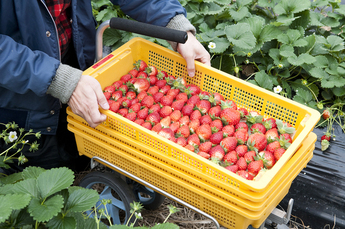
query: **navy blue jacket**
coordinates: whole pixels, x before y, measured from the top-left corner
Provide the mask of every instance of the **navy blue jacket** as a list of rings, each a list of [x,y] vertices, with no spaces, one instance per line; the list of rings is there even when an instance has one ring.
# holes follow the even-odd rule
[[[42,134],[55,134],[58,124],[59,111],[61,107],[60,101],[52,96],[45,94],[60,64],[61,59],[58,36],[55,24],[43,0],[0,0],[0,123],[6,123],[10,121],[14,121],[27,130],[41,131]],[[95,21],[92,15],[91,0],[72,0],[71,6],[72,10],[72,29],[73,43],[81,70],[85,70],[94,63],[95,53]],[[177,0],[112,0],[113,3],[119,5],[124,12],[136,20],[162,26],[166,26],[171,19],[178,14],[186,14],[185,10]]]

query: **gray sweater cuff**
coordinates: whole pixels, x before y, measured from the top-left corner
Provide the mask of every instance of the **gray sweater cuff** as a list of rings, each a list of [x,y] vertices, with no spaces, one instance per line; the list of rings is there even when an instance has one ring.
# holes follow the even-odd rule
[[[66,104],[69,100],[82,74],[82,71],[64,64],[60,64],[59,68],[57,69],[56,74],[52,81],[52,82],[48,88],[47,93],[58,99],[64,104]]]
[[[187,32],[189,31],[193,33],[195,36],[196,31],[195,27],[191,24],[187,18],[182,14],[178,14],[170,20],[166,27],[169,28]],[[177,46],[177,42],[174,42],[168,41],[169,43],[176,52]]]

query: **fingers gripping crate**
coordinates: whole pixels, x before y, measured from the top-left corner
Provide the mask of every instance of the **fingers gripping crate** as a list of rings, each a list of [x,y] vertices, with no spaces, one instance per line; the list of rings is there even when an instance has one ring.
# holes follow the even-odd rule
[[[317,111],[251,84],[211,67],[195,62],[196,74],[193,78],[187,76],[185,60],[179,54],[141,38],[134,38],[85,71],[84,74],[93,76],[98,80],[103,88],[111,84],[133,68],[133,63],[140,59],[176,77],[184,77],[188,83],[195,84],[205,91],[221,93],[226,99],[234,100],[239,107],[244,107],[250,110],[256,110],[266,117],[273,117],[292,124],[296,129],[294,141],[279,161],[257,181],[250,181],[231,173],[227,170],[208,161],[144,128],[110,111],[101,111],[108,116],[106,121],[94,130],[113,137],[126,136],[134,141],[134,145],[139,149],[144,149],[147,154],[153,157],[162,154],[168,155],[175,162],[171,166],[201,179],[218,189],[235,195],[239,195],[252,201],[260,201],[267,197],[266,190],[277,174],[297,150],[319,120],[320,115]]]
[[[286,179],[277,186],[268,197],[264,207],[258,211],[253,211],[240,207],[235,203],[245,201],[240,199],[232,201],[228,201],[229,195],[226,195],[222,198],[207,192],[207,185],[200,183],[197,186],[190,182],[191,177],[187,177],[183,178],[183,174],[167,165],[161,164],[161,159],[148,156],[140,151],[137,151],[123,143],[116,141],[111,141],[110,137],[92,131],[91,127],[80,128],[82,124],[70,117],[68,128],[75,134],[79,152],[89,157],[98,156],[148,182],[194,206],[216,218],[219,223],[227,228],[244,229],[251,225],[254,227],[258,227],[263,223],[270,213],[283,198],[287,194],[293,180],[306,165],[312,157],[312,153],[315,146],[316,135],[311,132],[299,150],[296,153],[282,169],[282,172],[277,176],[285,176]],[[199,188],[206,185],[206,189]],[[289,171],[288,175],[285,171]]]

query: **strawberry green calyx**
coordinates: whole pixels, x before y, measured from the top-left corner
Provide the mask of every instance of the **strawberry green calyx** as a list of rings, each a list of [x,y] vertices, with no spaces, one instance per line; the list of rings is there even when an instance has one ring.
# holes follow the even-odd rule
[[[278,130],[280,134],[285,134],[285,133],[289,134],[293,134],[295,132],[295,128],[293,127],[289,127],[287,123],[283,123],[282,121],[277,119],[276,122]]]
[[[328,149],[329,145],[330,145],[329,141],[325,139],[326,140],[322,140],[321,143],[321,150],[324,151],[327,149]]]
[[[257,123],[262,123],[263,116],[259,115],[258,116],[254,115],[252,115],[251,113],[246,116],[246,121],[248,125],[251,125]]]

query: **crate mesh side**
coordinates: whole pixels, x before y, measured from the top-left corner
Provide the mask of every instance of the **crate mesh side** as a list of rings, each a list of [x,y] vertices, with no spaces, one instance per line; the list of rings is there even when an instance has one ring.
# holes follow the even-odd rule
[[[264,99],[254,94],[237,87],[234,89],[235,91],[232,99],[234,100],[238,107],[242,107],[247,109],[248,110],[256,110],[260,113],[263,109]]]
[[[133,128],[129,126],[122,122],[116,120],[110,117],[108,117],[108,126],[114,130],[133,139],[136,139],[136,129]]]
[[[175,63],[173,59],[169,58],[165,55],[160,54],[156,52],[149,50],[148,57],[148,65],[151,65],[156,67],[157,69],[166,71],[169,75],[172,75],[173,73],[173,69],[174,63]]]
[[[293,126],[295,126],[298,115],[298,113],[285,107],[283,107],[278,104],[268,101],[267,100],[266,110],[265,114],[266,112],[267,115],[276,119],[280,119],[281,120],[289,123]]]
[[[202,86],[201,90],[206,91],[211,93],[215,93],[216,92],[221,94],[226,99],[230,99],[229,97],[231,93],[232,87],[232,85],[216,78],[206,74],[204,77],[203,88]]]
[[[144,133],[140,132],[139,132],[138,136],[138,140],[142,143],[143,143],[148,146],[152,147],[157,150],[165,154],[167,154],[169,147],[165,144],[162,142],[160,142],[151,138],[151,137]],[[144,152],[146,152],[145,150]]]

